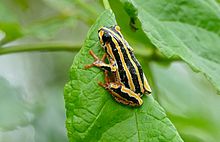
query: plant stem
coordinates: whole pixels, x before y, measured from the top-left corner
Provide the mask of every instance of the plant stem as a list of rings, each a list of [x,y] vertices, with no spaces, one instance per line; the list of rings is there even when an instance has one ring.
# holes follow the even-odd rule
[[[103,0],[103,4],[106,10],[107,9],[111,9],[110,5],[108,1],[109,0]]]
[[[69,43],[39,43],[37,44],[33,44],[17,45],[13,46],[3,47],[0,46],[0,55],[7,54],[22,52],[40,51],[43,52],[62,51],[73,52],[77,52],[80,50],[81,46],[82,45],[76,45]],[[182,61],[179,57],[168,58],[155,52],[150,53],[150,54],[143,54],[143,52],[136,52],[135,54],[138,56],[143,57],[148,61],[165,62],[169,63],[175,61]],[[149,53],[149,50],[148,52]]]
[[[74,45],[67,43],[69,44],[65,43],[42,43],[44,44],[40,43],[42,44],[32,44],[20,45],[5,47],[0,47],[0,55],[14,53],[22,52],[39,51],[47,52],[50,51],[50,52],[53,51],[61,51],[76,52],[80,50],[81,46],[82,45]]]

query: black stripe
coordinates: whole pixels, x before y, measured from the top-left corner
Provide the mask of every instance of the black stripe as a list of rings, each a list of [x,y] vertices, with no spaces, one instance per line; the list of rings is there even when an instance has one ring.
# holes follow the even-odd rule
[[[141,80],[144,87],[144,79],[143,74],[143,70],[139,62],[136,58],[133,52],[134,51],[130,51],[130,54],[132,59],[135,63],[138,69],[140,77],[141,77]],[[143,93],[143,92],[142,91],[142,93]]]
[[[111,67],[102,65],[101,68],[101,69],[110,71],[111,73]]]
[[[131,91],[134,91],[135,93],[139,93],[141,92],[139,83],[137,73],[134,66],[133,65],[128,57],[128,55],[122,43],[116,38],[115,39],[118,43],[120,47],[122,53],[126,64],[129,71],[131,75],[133,83],[134,83],[135,88],[136,89]],[[134,54],[133,55],[134,57]],[[131,56],[132,58],[132,55]]]
[[[117,26],[114,26],[110,29],[113,31],[122,38],[122,35],[114,28]]]
[[[120,85],[119,87],[115,89],[116,88],[111,88],[111,89],[123,98],[128,99],[126,100],[131,101],[136,104],[139,104],[138,100],[133,97],[129,96],[129,94],[125,92],[121,91],[121,87],[122,88]]]
[[[128,79],[124,68],[123,67],[119,54],[117,48],[115,47],[115,43],[112,41],[110,41],[110,46],[112,47],[112,51],[116,60],[118,68],[118,70],[120,77],[121,82],[128,88],[130,88],[129,84],[128,83]]]

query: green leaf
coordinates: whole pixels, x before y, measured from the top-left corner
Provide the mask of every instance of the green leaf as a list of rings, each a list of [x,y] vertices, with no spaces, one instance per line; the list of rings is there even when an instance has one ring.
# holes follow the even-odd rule
[[[184,141],[193,141],[214,142],[219,141],[220,137],[219,133],[220,123],[219,119],[220,115],[220,110],[215,108],[220,108],[220,96],[216,95],[216,92],[214,88],[206,79],[203,75],[193,73],[191,69],[184,63],[173,63],[169,68],[162,66],[157,63],[151,63],[151,69],[153,70],[155,82],[157,87],[159,101],[161,105],[165,108],[168,115],[171,120],[175,125]],[[166,81],[169,80],[169,83]]]
[[[0,43],[5,43],[13,40],[17,38],[22,36],[21,28],[18,22],[18,20],[14,13],[10,10],[4,2],[0,1],[0,31],[4,32],[6,36],[5,37]]]
[[[123,36],[128,40],[131,45],[134,45],[133,48],[136,53],[138,49],[139,51],[142,45],[145,49],[155,48],[154,47],[150,40],[146,37],[144,32],[141,30],[133,30],[135,29],[131,28],[131,24],[128,24],[129,21],[129,23],[131,22],[131,18],[135,19],[135,14],[137,14],[136,11],[132,10],[128,12],[131,14],[126,14],[126,11],[127,13],[129,9],[124,10],[122,7],[126,7],[125,8],[127,7],[122,5],[124,4],[120,3],[116,3],[115,1],[109,1],[111,8],[114,12],[117,22],[123,32]],[[136,22],[135,20],[136,27],[139,28],[140,26],[140,22]],[[143,47],[141,50],[142,54],[143,52]],[[147,54],[145,53],[144,53],[145,55]],[[127,30],[124,30],[125,29]],[[136,45],[137,44],[139,45]],[[145,48],[146,47],[148,48]]]
[[[84,141],[115,141],[113,142],[122,141],[153,141],[151,142],[160,141],[182,141],[178,133],[171,122],[166,116],[165,112],[153,98],[152,96],[143,96],[144,105],[138,108],[133,108],[117,103],[106,90],[98,85],[99,80],[100,81],[104,82],[104,72],[97,68],[84,69],[84,66],[93,62],[93,58],[87,53],[92,49],[100,58],[104,53],[103,49],[100,47],[97,34],[97,30],[103,25],[107,26],[116,24],[114,14],[110,11],[106,9],[101,15],[89,31],[87,37],[83,46],[79,53],[75,57],[73,64],[70,71],[70,80],[66,85],[64,89],[64,93],[66,109],[66,124],[69,140],[70,142],[77,141],[77,142]]]
[[[220,92],[220,78],[219,74],[220,70],[220,30],[220,8],[218,4],[214,1],[208,0],[205,1],[201,0],[183,0],[181,1],[171,0],[168,2],[164,0],[148,0],[132,1],[132,0],[128,3],[132,3],[138,11],[138,15],[137,16],[142,24],[142,28],[145,33],[154,45],[164,54],[169,57],[174,56],[178,56],[190,65],[194,70],[199,71],[205,74],[205,75]]]
[[[22,36],[22,33],[19,24],[15,23],[5,23],[0,21],[0,31],[3,31],[4,32],[6,36],[3,40],[2,42],[5,43],[13,40],[18,38]]]
[[[5,79],[0,76],[0,114],[2,114],[0,117],[0,130],[4,131],[13,130],[17,128],[18,127],[25,126],[29,125],[30,121],[31,121],[27,114],[28,114],[28,110],[27,105],[23,99],[22,96],[22,91],[18,88],[14,87]]]

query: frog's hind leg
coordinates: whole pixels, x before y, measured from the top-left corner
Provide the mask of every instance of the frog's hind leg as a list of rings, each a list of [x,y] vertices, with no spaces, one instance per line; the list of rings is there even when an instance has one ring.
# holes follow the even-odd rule
[[[106,88],[107,88],[108,84],[109,86],[110,80],[110,79],[108,75],[108,71],[106,69],[104,72],[105,77],[104,80],[105,78],[105,83],[99,82],[98,84],[103,87]]]
[[[147,94],[151,94],[152,91],[148,82],[144,74],[143,73],[144,83],[144,88],[146,93],[147,91]]]
[[[135,106],[141,106],[143,104],[143,100],[141,98],[139,94],[137,94],[128,88],[127,88],[124,86],[117,83],[111,82],[109,84],[107,80],[107,83],[103,84],[104,83],[99,83],[99,85],[100,85],[110,92],[110,94],[114,97],[116,101],[126,105]]]
[[[131,105],[133,104],[127,101],[124,101],[124,100],[117,97],[114,97],[114,98],[117,102],[127,105],[134,106],[136,105]]]

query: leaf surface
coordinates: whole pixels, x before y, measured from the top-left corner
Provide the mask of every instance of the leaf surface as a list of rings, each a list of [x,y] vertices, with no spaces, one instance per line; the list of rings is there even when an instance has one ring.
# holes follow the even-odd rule
[[[220,8],[218,4],[214,1],[209,0],[205,1],[201,0],[180,0],[182,1],[171,0],[168,2],[164,0],[147,0],[133,1],[131,0],[124,3],[128,12],[135,8],[138,12],[137,16],[142,24],[142,28],[146,35],[157,48],[168,57],[174,56],[178,56],[190,65],[195,71],[199,71],[205,74],[205,75],[219,91],[220,89],[220,75],[219,77],[220,68]]]
[[[158,89],[158,96],[160,104],[165,108],[168,115],[170,119],[175,125],[184,141],[193,141],[214,142],[219,141],[220,137],[219,132],[220,124],[219,120],[220,114],[220,109],[215,109],[220,107],[220,96],[216,94],[214,87],[208,82],[204,76],[200,74],[196,74],[184,63],[175,62],[168,67],[166,67],[157,63],[151,63],[151,69],[153,70],[155,82]]]
[[[133,108],[117,103],[106,90],[98,85],[98,81],[104,82],[104,76],[103,71],[95,67],[85,70],[84,66],[93,62],[93,58],[87,53],[92,49],[100,58],[104,53],[103,49],[100,47],[97,34],[98,29],[102,26],[108,26],[116,24],[114,15],[111,11],[107,10],[100,15],[96,22],[91,28],[88,33],[84,44],[80,52],[76,55],[72,66],[70,70],[70,80],[66,85],[64,89],[64,93],[66,109],[66,124],[69,140],[70,142],[77,141],[77,142],[84,141],[86,142],[91,141],[118,141],[122,142],[127,141],[147,141],[151,142],[160,141],[182,141],[178,133],[170,121],[166,116],[165,112],[153,98],[152,96],[143,96],[144,105],[138,108]]]
[[[22,98],[22,93],[20,89],[12,86],[7,80],[0,76],[0,113],[2,114],[0,117],[0,133],[6,131],[15,130],[17,127],[26,126],[30,123],[31,120],[29,120],[25,113],[27,113],[27,109],[28,110],[24,100]]]

